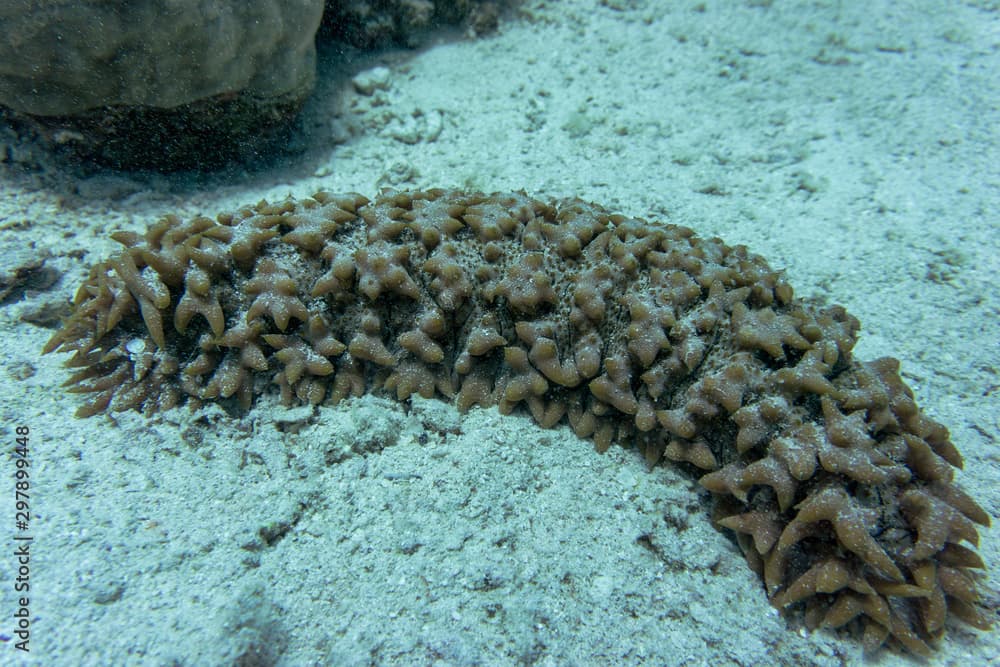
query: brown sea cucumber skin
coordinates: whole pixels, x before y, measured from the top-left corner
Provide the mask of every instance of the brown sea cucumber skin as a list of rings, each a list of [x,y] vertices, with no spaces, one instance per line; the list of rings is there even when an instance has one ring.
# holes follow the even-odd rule
[[[276,390],[284,403],[325,403],[372,391],[453,399],[460,410],[496,405],[504,414],[523,407],[545,428],[564,422],[603,451],[614,441],[636,445],[651,465],[664,458],[700,473],[700,482],[715,495],[714,520],[732,532],[776,608],[803,610],[807,626],[845,628],[873,651],[887,642],[926,656],[951,616],[983,630],[991,625],[976,588],[984,563],[972,548],[990,517],[953,480],[962,460],[944,427],[921,414],[891,357],[864,363],[851,358],[859,322],[840,307],[817,308],[793,297],[792,288],[760,257],[684,228],[620,216],[578,199],[547,203],[516,193],[490,195],[434,190],[383,194],[376,199],[320,192],[308,199],[259,204],[212,218],[164,218],[143,234],[117,233],[124,250],[94,267],[74,300],[74,313],[45,349],[73,352],[71,390],[91,395],[78,415],[133,409],[152,413],[185,402],[219,401],[248,408],[261,394]]]

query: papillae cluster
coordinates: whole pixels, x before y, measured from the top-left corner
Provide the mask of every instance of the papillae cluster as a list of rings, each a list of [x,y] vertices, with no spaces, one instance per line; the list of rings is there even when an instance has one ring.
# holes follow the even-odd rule
[[[75,312],[45,349],[73,352],[71,390],[89,395],[78,415],[133,409],[151,413],[186,402],[218,401],[247,408],[262,394],[277,393],[284,403],[329,403],[370,391],[388,392],[403,401],[414,394],[454,401],[460,410],[495,405],[504,413],[524,408],[545,428],[564,422],[603,451],[613,442],[637,446],[651,464],[664,458],[700,472],[702,485],[715,494],[715,522],[731,531],[778,609],[801,609],[808,627],[846,628],[873,651],[888,641],[925,656],[951,617],[985,630],[991,619],[978,604],[977,524],[987,527],[990,518],[952,479],[962,461],[945,428],[920,413],[892,358],[859,363],[851,355],[859,322],[840,307],[818,308],[805,304],[762,258],[677,226],[646,223],[578,200],[544,203],[520,193],[493,195],[433,190],[366,197],[319,192],[311,198],[253,205],[212,218],[164,218],[144,234],[116,233],[124,250],[95,266],[75,297]]]

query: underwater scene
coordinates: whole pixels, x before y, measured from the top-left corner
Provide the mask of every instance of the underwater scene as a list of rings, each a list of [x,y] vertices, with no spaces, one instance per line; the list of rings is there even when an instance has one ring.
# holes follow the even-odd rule
[[[613,0],[144,0],[128,3],[0,1],[0,438],[4,473],[0,493],[0,665],[444,666],[999,665],[1000,469],[1000,4],[986,0],[945,3]]]

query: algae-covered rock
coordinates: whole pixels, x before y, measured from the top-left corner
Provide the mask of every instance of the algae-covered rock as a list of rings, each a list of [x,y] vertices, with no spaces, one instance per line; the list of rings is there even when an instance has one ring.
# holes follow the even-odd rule
[[[118,166],[199,166],[228,153],[225,148],[256,134],[258,143],[292,118],[313,87],[315,72],[315,36],[323,11],[323,0],[258,0],[224,3],[207,0],[139,0],[125,4],[100,0],[52,0],[45,2],[14,0],[0,4],[0,104],[34,127],[45,140]]]
[[[323,0],[258,0],[224,3],[207,0],[140,0],[124,3],[95,0],[50,0],[46,2],[11,0],[0,5],[0,104],[20,112],[46,116],[74,115],[100,106],[131,105],[171,108],[213,96],[244,91],[261,98],[307,94],[312,85],[315,65],[314,36],[323,11]]]

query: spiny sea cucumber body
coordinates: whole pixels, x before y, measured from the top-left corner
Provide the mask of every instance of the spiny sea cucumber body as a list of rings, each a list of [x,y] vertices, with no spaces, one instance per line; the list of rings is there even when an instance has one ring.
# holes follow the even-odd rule
[[[962,460],[944,427],[921,414],[891,357],[864,363],[851,358],[859,323],[841,307],[816,308],[794,298],[791,287],[760,257],[681,227],[647,223],[574,199],[545,204],[520,193],[490,195],[436,190],[385,194],[376,199],[328,193],[184,221],[169,215],[143,234],[117,232],[123,251],[95,266],[76,296],[74,313],[45,349],[73,352],[71,390],[92,395],[78,415],[132,409],[149,413],[187,402],[221,401],[246,407],[275,388],[284,403],[325,403],[376,390],[404,400],[415,394],[454,400],[459,409],[496,405],[504,414],[523,406],[545,428],[565,421],[581,437],[592,437],[601,452],[614,441],[635,445],[652,465],[663,458],[701,472],[701,484],[714,493],[716,525],[731,530],[776,608],[803,610],[808,627],[847,628],[871,651],[890,641],[925,656],[950,615],[983,630],[991,623],[978,601],[979,568],[977,525],[989,526],[988,514],[952,480]]]

